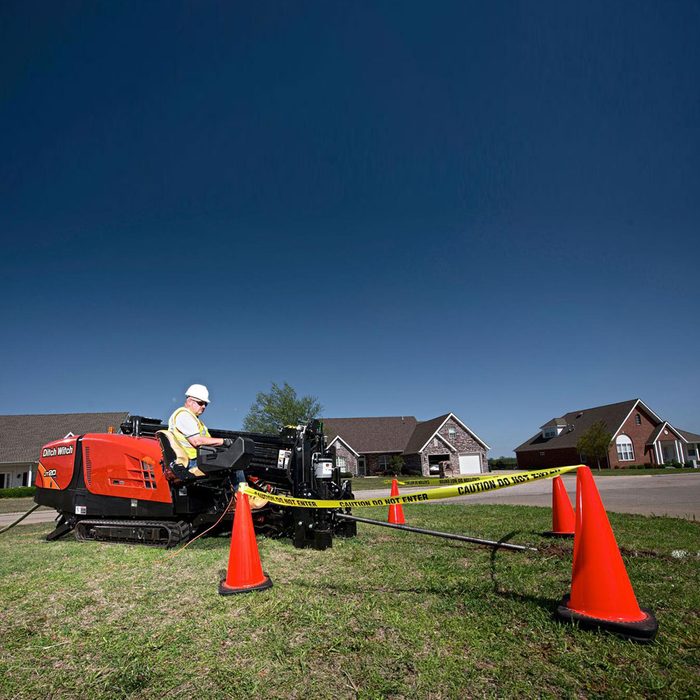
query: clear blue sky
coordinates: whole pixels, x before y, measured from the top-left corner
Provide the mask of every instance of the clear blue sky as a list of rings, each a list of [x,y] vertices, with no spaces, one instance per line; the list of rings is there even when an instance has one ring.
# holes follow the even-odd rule
[[[213,396],[206,420],[210,426],[238,428],[256,393],[284,380],[321,400],[327,416],[414,415],[423,420],[452,410],[492,447],[491,456],[507,455],[546,421],[567,411],[638,397],[679,427],[700,432],[697,361],[700,344],[700,5],[696,2],[376,2],[142,2],[4,2],[0,7],[0,230],[2,234],[2,414],[122,410],[166,418],[190,382],[207,383]]]

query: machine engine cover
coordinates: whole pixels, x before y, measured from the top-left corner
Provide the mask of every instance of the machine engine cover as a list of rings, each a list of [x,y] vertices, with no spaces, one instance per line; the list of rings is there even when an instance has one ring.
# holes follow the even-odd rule
[[[35,487],[56,490],[65,490],[69,485],[73,476],[74,466],[77,447],[77,437],[71,437],[49,443],[42,448],[41,455],[38,465],[35,482]]]

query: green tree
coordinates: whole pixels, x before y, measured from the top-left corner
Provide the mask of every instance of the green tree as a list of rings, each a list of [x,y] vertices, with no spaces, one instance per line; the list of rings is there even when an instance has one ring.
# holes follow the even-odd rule
[[[603,421],[597,421],[584,433],[582,434],[577,443],[577,450],[582,459],[596,459],[598,469],[601,470],[600,460],[607,456],[610,443],[612,439],[612,435]]]
[[[270,393],[259,392],[244,419],[243,429],[250,432],[269,433],[278,433],[284,426],[304,424],[320,415],[323,409],[316,397],[312,396],[297,397],[295,389],[285,382],[282,387],[273,382]]]
[[[501,456],[497,458],[489,458],[488,461],[489,467],[492,469],[512,469],[517,468],[517,459],[515,458]]]
[[[389,461],[389,470],[391,474],[395,476],[399,476],[402,472],[405,462],[401,455],[393,455]]]

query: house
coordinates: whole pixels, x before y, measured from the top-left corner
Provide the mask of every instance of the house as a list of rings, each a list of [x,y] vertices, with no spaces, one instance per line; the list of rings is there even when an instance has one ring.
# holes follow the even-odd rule
[[[323,423],[329,446],[335,448],[337,464],[353,474],[361,476],[381,474],[390,468],[392,457],[400,456],[404,463],[404,471],[426,475],[437,474],[442,462],[451,474],[470,474],[488,471],[487,453],[489,446],[451,412],[427,421],[418,421],[414,416],[338,418],[325,418]]]
[[[70,433],[77,435],[93,432],[105,433],[110,428],[116,431],[129,414],[125,412],[112,412],[108,413],[86,413],[27,415],[0,415],[0,488],[6,488],[32,485],[42,446],[51,441],[62,438]]]
[[[580,455],[576,447],[580,438],[595,423],[601,420],[612,437],[606,458],[600,462],[602,467],[621,468],[635,464],[644,464],[658,466],[673,462],[699,464],[700,435],[676,428],[669,422],[661,418],[638,398],[622,402],[569,412],[542,425],[537,433],[515,449],[519,468],[540,468],[562,466],[587,461],[585,455]]]

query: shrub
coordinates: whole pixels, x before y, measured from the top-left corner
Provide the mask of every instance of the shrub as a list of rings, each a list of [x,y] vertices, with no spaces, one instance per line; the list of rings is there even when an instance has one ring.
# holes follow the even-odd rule
[[[32,496],[34,495],[36,489],[32,486],[33,487],[16,487],[10,488],[0,489],[0,498],[12,498]]]
[[[405,463],[404,459],[399,455],[394,455],[390,458],[388,467],[382,472],[384,476],[397,476],[401,474]]]

